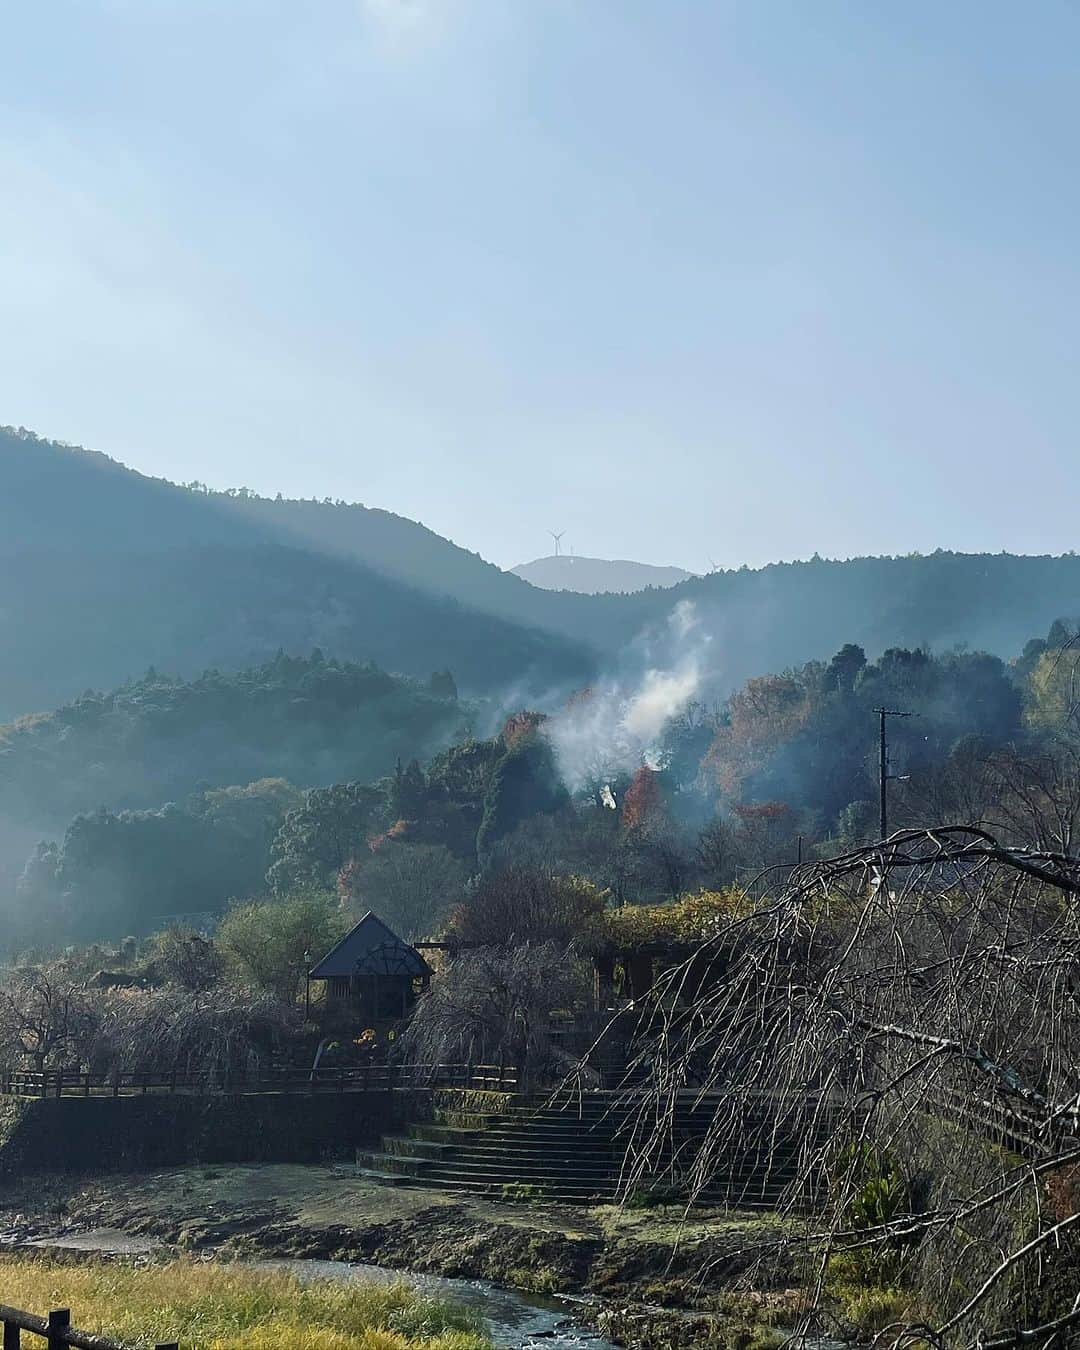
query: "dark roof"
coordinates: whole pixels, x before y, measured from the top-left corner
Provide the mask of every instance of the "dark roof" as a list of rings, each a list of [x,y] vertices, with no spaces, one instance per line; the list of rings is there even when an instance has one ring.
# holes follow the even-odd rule
[[[428,974],[430,969],[418,952],[399,937],[370,910],[310,971],[310,979],[323,979],[350,976],[355,973],[398,975],[413,977]]]

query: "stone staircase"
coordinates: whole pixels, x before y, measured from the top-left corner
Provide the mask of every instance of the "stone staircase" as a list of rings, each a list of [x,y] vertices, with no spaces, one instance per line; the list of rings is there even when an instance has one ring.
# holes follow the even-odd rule
[[[603,1203],[616,1199],[625,1155],[630,1109],[622,1096],[597,1091],[560,1107],[545,1099],[514,1096],[504,1112],[470,1116],[437,1106],[433,1122],[412,1124],[405,1135],[384,1136],[378,1151],[357,1152],[357,1173],[383,1184],[580,1203]],[[701,1200],[734,1207],[774,1208],[794,1175],[793,1150],[775,1151],[767,1161],[749,1154],[726,1159]],[[676,1111],[671,1146],[649,1187],[678,1194],[678,1176],[688,1168],[712,1111],[709,1103],[685,1102]]]

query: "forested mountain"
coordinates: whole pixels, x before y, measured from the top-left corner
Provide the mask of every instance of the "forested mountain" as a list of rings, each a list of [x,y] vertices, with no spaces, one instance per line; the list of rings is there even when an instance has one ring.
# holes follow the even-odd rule
[[[892,828],[985,822],[1016,841],[1069,851],[1080,829],[1080,727],[1074,693],[1080,669],[1076,629],[1059,621],[1008,664],[988,653],[889,648],[875,660],[849,642],[830,659],[751,679],[719,705],[690,701],[666,720],[654,742],[633,761],[595,763],[584,779],[567,780],[559,724],[609,697],[604,691],[583,692],[559,713],[518,712],[490,739],[465,733],[447,745],[446,720],[459,712],[444,671],[428,693],[369,668],[281,658],[260,670],[184,684],[152,676],[105,699],[83,701],[13,730],[2,762],[12,814],[35,808],[62,782],[65,810],[79,811],[20,857],[20,879],[0,888],[0,930],[33,944],[150,930],[170,914],[219,912],[231,897],[334,891],[360,911],[370,906],[410,933],[430,932],[467,880],[510,866],[549,869],[584,879],[618,904],[649,903],[743,881],[800,857],[828,856],[877,838],[878,706],[906,712],[889,726]],[[425,760],[389,757],[427,737],[446,746]],[[97,792],[133,809],[78,810]],[[322,785],[302,793],[316,764]]]
[[[423,526],[387,512],[341,503],[260,499],[252,495],[209,494],[211,503],[276,530],[278,536],[360,560],[414,586],[451,596],[460,603],[510,621],[547,630],[597,650],[598,669],[609,667],[619,650],[664,625],[675,606],[684,600],[693,602],[700,634],[714,639],[701,654],[707,679],[724,695],[745,679],[813,658],[826,659],[846,641],[856,641],[872,652],[894,645],[945,647],[962,642],[1007,657],[1019,650],[1032,631],[1044,630],[1060,615],[1080,615],[1080,557],[1023,557],[1007,554],[967,555],[942,550],[926,555],[800,561],[718,571],[671,585],[649,584],[627,593],[583,594],[571,589],[545,589],[546,581],[502,571]],[[702,546],[719,552],[723,538],[702,540]]]
[[[9,894],[36,840],[63,837],[76,816],[69,866],[84,845],[97,860],[108,858],[111,872],[99,882],[103,890],[154,885],[164,909],[203,908],[262,884],[270,840],[284,810],[310,788],[345,780],[375,780],[392,773],[398,761],[429,757],[468,730],[469,709],[458,701],[452,675],[442,670],[423,682],[391,676],[372,664],[341,663],[318,653],[304,660],[280,654],[261,667],[226,674],[213,669],[188,682],[152,671],[106,694],[89,692],[50,713],[28,715],[0,727],[0,897]],[[168,879],[160,872],[168,857]]]
[[[466,607],[444,593],[425,592],[330,548],[320,551],[290,533],[253,518],[246,504],[223,494],[213,497],[142,476],[104,457],[8,430],[0,432],[0,719],[51,707],[89,688],[110,688],[151,665],[189,677],[209,667],[233,669],[269,660],[279,648],[296,653],[320,647],[342,659],[374,660],[387,669],[425,677],[434,669],[449,668],[466,692],[486,692],[508,686],[534,692],[581,682],[592,671],[592,654],[580,643]],[[510,584],[530,592],[525,583],[510,578]]]
[[[510,571],[538,588],[590,594],[613,593],[630,593],[651,587],[660,588],[671,587],[695,575],[676,566],[658,566],[627,560],[612,560],[560,554],[547,556],[513,567]]]
[[[260,667],[227,674],[213,669],[190,681],[153,672],[106,694],[88,693],[50,713],[29,715],[0,728],[0,815],[44,827],[64,826],[73,815],[106,806],[111,809],[155,808],[201,789],[245,783],[272,776],[306,787],[352,779],[374,779],[391,772],[398,760],[430,756],[464,730],[468,712],[457,700],[452,677],[444,671],[423,684],[391,675],[370,664],[340,663],[317,652],[309,660],[281,655]]]
[[[632,644],[636,659],[660,659],[649,632],[669,639],[667,619],[681,602],[691,602],[703,691],[723,697],[746,678],[812,659],[824,659],[849,640],[874,653],[895,645],[943,648],[962,643],[1008,657],[1057,617],[1080,615],[1080,558],[953,554],[786,563],[716,573],[628,594],[579,594],[536,587],[404,518],[356,504],[262,499],[248,493],[211,493],[147,478],[101,456],[9,431],[0,433],[0,555],[6,583],[0,595],[0,718],[66,702],[86,687],[109,688],[152,664],[189,677],[209,666],[231,669],[264,662],[279,648],[296,653],[319,647],[341,659],[376,660],[383,668],[423,677],[436,668],[450,668],[465,693],[513,691],[515,700],[556,702],[566,691],[613,667]]]

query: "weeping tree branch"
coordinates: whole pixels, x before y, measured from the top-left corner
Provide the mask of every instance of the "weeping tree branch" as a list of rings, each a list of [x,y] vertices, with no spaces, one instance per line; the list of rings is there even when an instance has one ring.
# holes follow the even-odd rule
[[[627,1190],[639,1185],[669,1157],[678,1105],[689,1101],[708,1113],[708,1129],[687,1178],[696,1195],[718,1182],[738,1156],[763,1175],[789,1173],[783,1205],[795,1225],[784,1242],[817,1255],[816,1305],[821,1312],[830,1252],[863,1252],[889,1262],[911,1294],[911,1316],[889,1330],[895,1341],[960,1347],[974,1327],[979,1345],[1047,1344],[1075,1315],[1063,1307],[1042,1321],[1015,1315],[1053,1295],[1045,1273],[1073,1260],[1073,1291],[1080,1274],[1073,1233],[1077,1207],[1071,1177],[1080,1155],[1080,1040],[1080,860],[1048,850],[1006,847],[984,828],[961,825],[899,832],[882,843],[793,869],[785,886],[763,897],[756,910],[727,922],[693,958],[663,976],[640,1015],[638,1062],[647,1086],[625,1097],[631,1116],[623,1181]],[[694,982],[704,957],[724,962],[722,981]]]

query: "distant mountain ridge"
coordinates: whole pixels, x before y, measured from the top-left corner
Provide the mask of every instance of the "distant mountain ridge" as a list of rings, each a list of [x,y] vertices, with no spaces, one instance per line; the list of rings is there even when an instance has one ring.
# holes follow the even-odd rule
[[[1080,558],[951,553],[794,562],[719,572],[628,593],[584,594],[536,586],[402,516],[357,504],[261,498],[248,492],[205,492],[148,478],[107,458],[8,429],[0,439],[0,719],[62,704],[89,687],[110,688],[154,665],[189,678],[209,666],[233,670],[262,663],[280,648],[301,655],[316,647],[341,660],[373,660],[386,670],[422,678],[448,667],[467,697],[480,694],[551,707],[570,691],[615,668],[680,659],[687,649],[669,620],[676,606],[694,621],[690,635],[704,697],[722,696],[748,677],[831,656],[844,642],[857,642],[872,656],[891,646],[968,644],[1008,658],[1056,618],[1080,616]]]
[[[676,585],[696,575],[679,567],[650,565],[629,560],[611,560],[560,554],[548,556],[515,566],[509,570],[534,586],[547,590],[566,591],[586,594],[631,593],[651,587],[663,589]]]
[[[360,549],[335,548],[331,529],[325,546],[277,522],[278,503],[255,503],[233,495],[196,492],[136,473],[104,455],[43,440],[22,430],[0,429],[0,720],[62,704],[87,688],[110,688],[153,665],[188,678],[211,666],[233,671],[271,659],[278,649],[301,655],[317,647],[340,659],[373,660],[388,671],[423,677],[449,667],[466,695],[486,694],[514,684],[523,696],[586,681],[594,668],[589,647],[568,637],[465,605],[443,588],[422,588],[390,567],[374,567],[363,560]],[[505,578],[511,586],[539,595],[517,578]],[[309,503],[297,503],[296,517],[304,523]],[[326,522],[337,508],[323,507],[318,518]],[[470,556],[441,540],[454,555]]]

